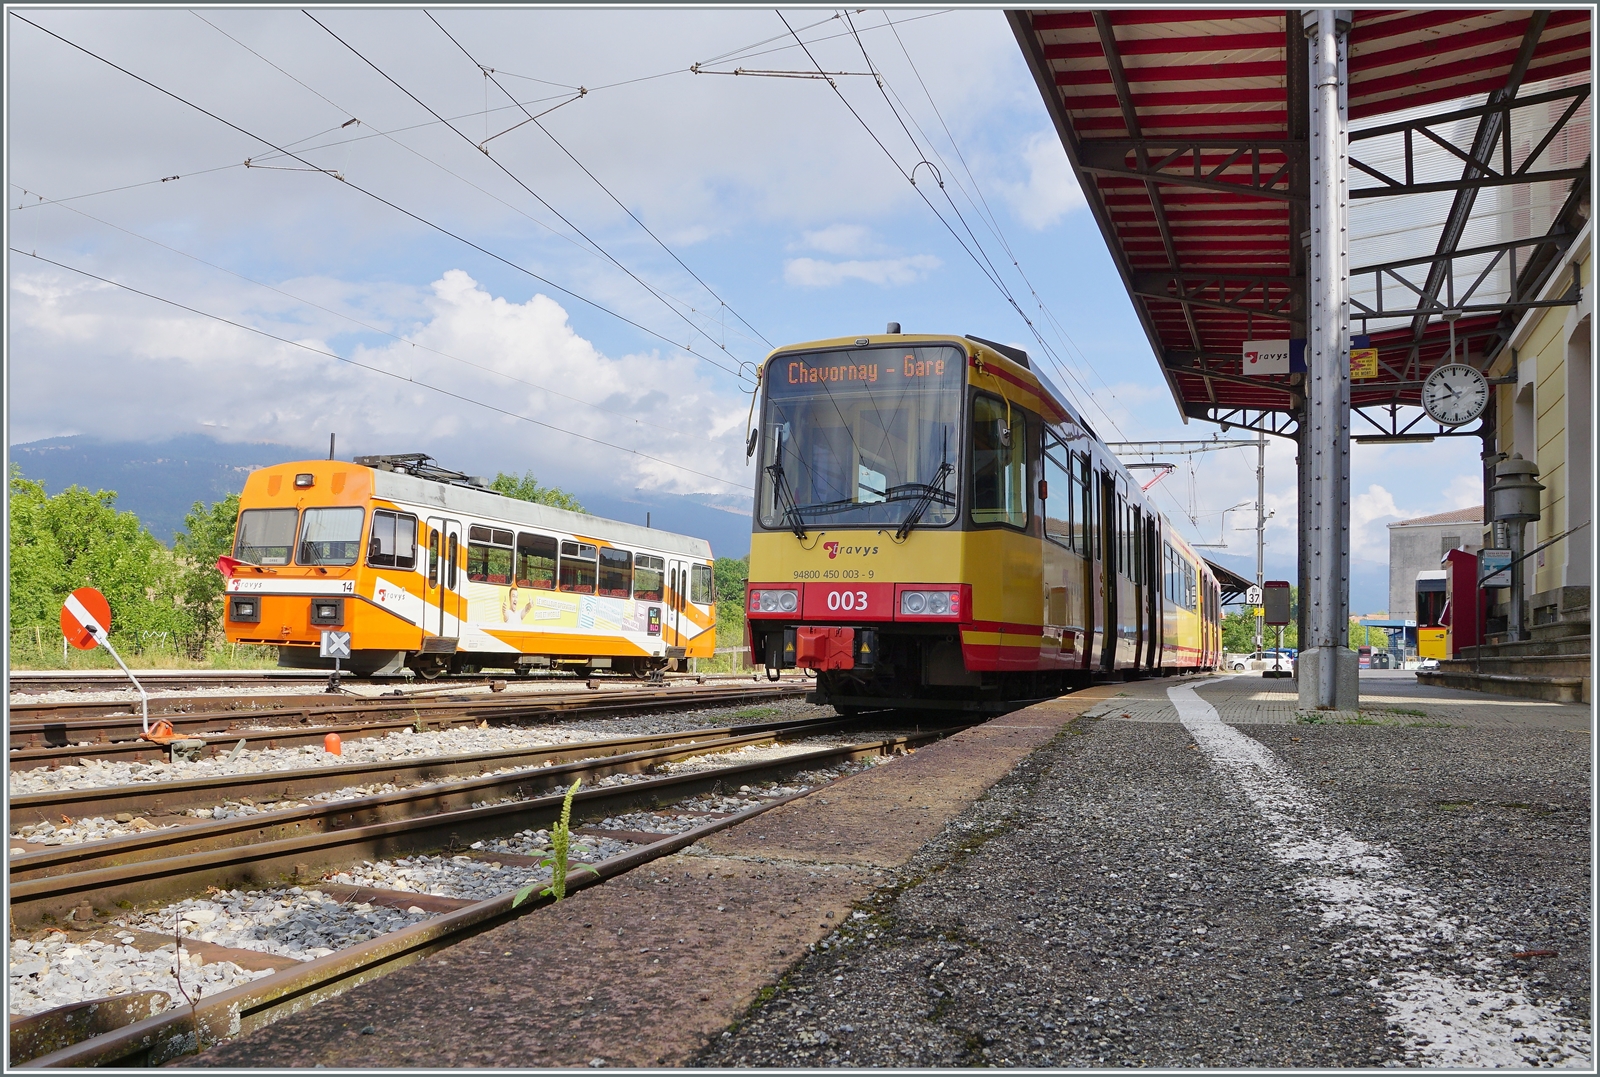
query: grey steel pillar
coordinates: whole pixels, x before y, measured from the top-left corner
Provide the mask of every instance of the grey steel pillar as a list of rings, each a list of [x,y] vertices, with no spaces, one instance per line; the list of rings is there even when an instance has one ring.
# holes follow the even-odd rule
[[[1347,49],[1351,12],[1320,9],[1304,13],[1303,22],[1310,45],[1310,203],[1311,251],[1308,278],[1311,305],[1307,349],[1307,435],[1302,452],[1309,451],[1309,516],[1299,523],[1307,532],[1310,586],[1306,596],[1308,639],[1302,641],[1301,703],[1321,709],[1355,709],[1358,705],[1354,676],[1340,674],[1354,656],[1348,649],[1349,502],[1350,473],[1349,440],[1348,224]]]

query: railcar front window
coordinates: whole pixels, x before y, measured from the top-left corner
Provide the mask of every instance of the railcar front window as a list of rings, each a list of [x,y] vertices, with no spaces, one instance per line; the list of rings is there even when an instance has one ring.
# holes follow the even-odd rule
[[[293,548],[298,517],[298,510],[291,508],[279,509],[256,509],[246,510],[240,514],[234,556],[238,560],[257,565],[287,565]]]
[[[864,348],[776,356],[764,374],[766,397],[762,419],[760,521],[767,528],[901,526],[907,523],[943,527],[955,518],[959,440],[958,418],[966,383],[965,351],[949,346]]]
[[[313,508],[305,510],[296,562],[305,566],[345,566],[354,565],[360,552],[364,510],[358,507],[341,507],[337,508]]]

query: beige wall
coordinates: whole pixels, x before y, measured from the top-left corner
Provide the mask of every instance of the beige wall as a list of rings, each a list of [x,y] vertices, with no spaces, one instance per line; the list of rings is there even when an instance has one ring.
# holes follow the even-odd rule
[[[1497,386],[1497,449],[1507,454],[1517,453],[1537,463],[1545,490],[1541,497],[1541,518],[1526,537],[1529,549],[1591,516],[1589,488],[1592,478],[1592,349],[1591,320],[1593,284],[1590,227],[1587,223],[1540,298],[1549,299],[1562,295],[1572,283],[1572,264],[1578,264],[1582,297],[1578,305],[1529,310],[1489,374],[1497,378],[1510,373],[1514,357],[1518,375],[1517,384]],[[1590,537],[1583,532],[1556,543],[1528,563],[1530,594],[1560,587],[1589,584]]]

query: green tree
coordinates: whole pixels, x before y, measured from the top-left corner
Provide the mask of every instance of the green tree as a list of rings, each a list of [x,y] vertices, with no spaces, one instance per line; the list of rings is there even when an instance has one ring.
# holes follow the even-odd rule
[[[731,602],[739,604],[742,610],[749,573],[748,556],[737,559],[723,557],[715,559],[713,566],[717,603]]]
[[[185,518],[185,530],[174,535],[174,551],[178,559],[176,584],[178,596],[191,621],[191,631],[186,641],[186,649],[192,657],[202,657],[209,643],[221,643],[220,631],[223,621],[224,597],[224,579],[214,565],[219,557],[231,553],[239,505],[239,495],[234,494],[209,506],[197,500]]]
[[[510,497],[580,513],[585,511],[575,496],[555,487],[541,486],[530,469],[520,478],[512,474],[499,472],[490,484],[490,488]]]
[[[8,626],[13,630],[57,623],[59,608],[68,593],[81,586],[94,586],[106,596],[113,614],[112,634],[115,642],[137,654],[161,637],[174,644],[191,630],[188,614],[175,599],[176,562],[171,552],[145,530],[133,513],[115,511],[115,492],[73,486],[52,497],[40,483],[27,479],[13,466],[9,487],[10,530],[9,539],[11,600]]]

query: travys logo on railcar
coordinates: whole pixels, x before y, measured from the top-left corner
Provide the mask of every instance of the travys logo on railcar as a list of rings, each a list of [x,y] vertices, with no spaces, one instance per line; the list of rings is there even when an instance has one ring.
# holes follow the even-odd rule
[[[879,547],[875,545],[843,545],[838,541],[828,541],[821,544],[827,552],[829,559],[836,559],[841,556],[850,557],[865,557],[879,554]]]

